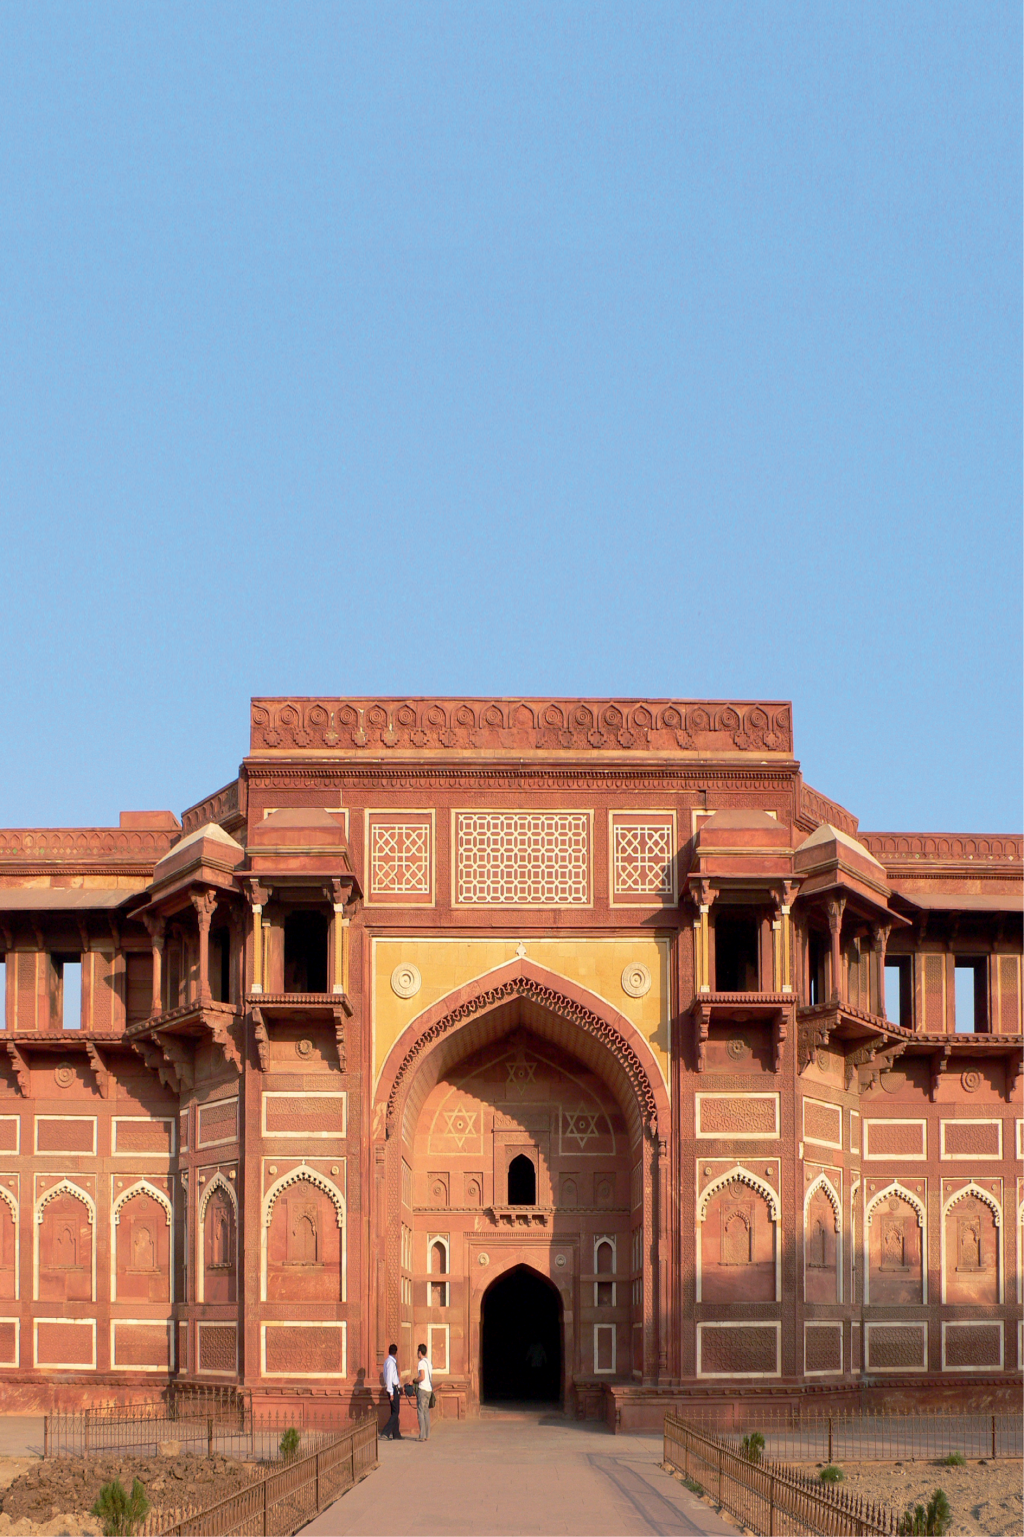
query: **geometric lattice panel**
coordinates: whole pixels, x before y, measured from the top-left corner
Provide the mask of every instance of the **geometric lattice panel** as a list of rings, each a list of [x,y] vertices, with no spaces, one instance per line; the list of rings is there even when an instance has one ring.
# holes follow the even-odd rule
[[[368,812],[367,840],[369,857],[369,898],[372,903],[395,905],[429,905],[433,900],[433,817],[427,812]]]
[[[523,812],[483,811],[456,814],[456,899],[459,904],[515,906],[582,906],[590,903],[590,815],[585,812]]]
[[[675,826],[672,814],[652,813],[646,817],[613,815],[611,831],[612,901],[659,905],[675,900]]]

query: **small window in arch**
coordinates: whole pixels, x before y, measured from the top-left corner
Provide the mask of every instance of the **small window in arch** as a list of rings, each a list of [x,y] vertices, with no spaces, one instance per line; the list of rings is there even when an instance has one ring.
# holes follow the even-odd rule
[[[611,1276],[614,1272],[614,1252],[612,1244],[605,1239],[598,1244],[595,1257],[595,1268],[598,1276]],[[595,1301],[597,1306],[615,1306],[614,1283],[611,1279],[605,1280],[599,1279],[595,1284]]]
[[[523,1153],[511,1159],[508,1170],[508,1205],[536,1205],[536,1170],[532,1160]]]

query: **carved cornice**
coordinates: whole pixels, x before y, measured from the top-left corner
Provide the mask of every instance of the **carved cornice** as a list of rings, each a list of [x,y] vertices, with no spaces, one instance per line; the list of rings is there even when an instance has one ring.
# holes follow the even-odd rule
[[[492,751],[652,752],[723,751],[792,752],[792,714],[789,702],[544,699],[255,698],[251,702],[251,751],[411,752]]]
[[[182,815],[182,836],[186,835],[211,822],[219,824],[241,820],[245,813],[244,797],[245,783],[240,780],[234,780],[218,791],[187,809]]]
[[[181,835],[177,828],[141,830],[106,828],[17,828],[0,830],[0,860],[47,861],[132,859],[148,869],[167,853]]]
[[[945,833],[927,834],[876,832],[867,832],[856,835],[866,848],[888,868],[906,862],[911,865],[910,873],[916,873],[916,861],[960,863],[982,861],[997,861],[1003,864],[1015,863],[1019,867],[1024,859],[1024,835],[976,835]]]
[[[425,765],[375,761],[373,766],[354,765],[351,760],[329,765],[288,761],[277,764],[264,762],[247,766],[250,788],[267,790],[335,788],[340,784],[408,790],[489,788],[497,790],[527,788],[546,790],[592,789],[601,792],[653,789],[660,792],[698,795],[707,786],[748,795],[774,792],[772,806],[779,791],[790,794],[793,777],[792,769],[695,766],[691,768],[671,761],[656,765],[604,766],[590,762],[577,768],[520,764],[495,767],[482,760],[479,766],[470,766],[463,761]],[[695,806],[703,806],[703,800],[694,801]]]

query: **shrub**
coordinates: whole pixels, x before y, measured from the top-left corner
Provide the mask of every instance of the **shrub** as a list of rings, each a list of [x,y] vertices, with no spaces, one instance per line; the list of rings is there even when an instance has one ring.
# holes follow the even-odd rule
[[[284,1460],[292,1459],[298,1451],[300,1439],[299,1433],[295,1427],[289,1427],[282,1436],[279,1445],[280,1454]]]
[[[703,1496],[704,1492],[704,1487],[696,1480],[688,1476],[683,1479],[684,1485],[693,1493],[698,1496]]]
[[[943,1537],[949,1530],[952,1523],[951,1511],[947,1497],[942,1489],[936,1489],[926,1508],[919,1503],[912,1511],[909,1507],[901,1519],[898,1528],[899,1537]]]
[[[102,1487],[91,1511],[103,1524],[105,1537],[131,1537],[144,1520],[150,1508],[143,1484],[136,1477],[129,1496],[118,1479]]]
[[[942,1465],[953,1467],[958,1467],[965,1466],[967,1460],[963,1454],[959,1452],[952,1452],[942,1460]]]
[[[829,1464],[820,1470],[819,1475],[819,1480],[825,1484],[835,1484],[844,1481],[844,1474],[841,1468],[833,1464]]]
[[[752,1432],[741,1439],[741,1454],[753,1465],[761,1462],[765,1444],[764,1436],[757,1432]]]

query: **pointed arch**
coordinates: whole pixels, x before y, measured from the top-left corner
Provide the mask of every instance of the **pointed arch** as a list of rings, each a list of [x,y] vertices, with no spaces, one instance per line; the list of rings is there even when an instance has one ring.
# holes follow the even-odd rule
[[[941,1213],[940,1252],[941,1300],[944,1305],[947,1299],[947,1287],[946,1218],[958,1203],[968,1197],[977,1198],[992,1211],[996,1233],[995,1250],[997,1293],[998,1306],[1004,1304],[1005,1268],[1002,1250],[1002,1212],[1000,1203],[995,1196],[978,1185],[972,1179],[960,1189],[955,1191],[944,1201]]]
[[[870,1257],[870,1233],[874,1211],[885,1200],[894,1196],[906,1201],[915,1211],[921,1235],[921,1255],[920,1259],[921,1279],[921,1304],[926,1306],[928,1298],[928,1246],[926,1208],[922,1199],[895,1178],[872,1197],[865,1207],[862,1241],[863,1251],[863,1302],[869,1305],[871,1264]]]
[[[97,1248],[96,1237],[96,1205],[89,1193],[65,1176],[41,1195],[35,1204],[33,1225],[33,1300],[39,1300],[39,1254],[41,1227],[46,1207],[60,1195],[69,1194],[85,1206],[91,1231],[90,1246],[91,1250],[90,1301],[97,1301],[96,1286]]]
[[[347,1231],[345,1198],[340,1188],[318,1171],[302,1163],[275,1181],[264,1197],[263,1217],[260,1227],[261,1259],[261,1300],[266,1302],[268,1286],[269,1231],[277,1200],[284,1190],[300,1182],[309,1183],[326,1195],[334,1207],[340,1235],[341,1301],[347,1301]]]
[[[753,1189],[765,1199],[773,1222],[778,1223],[780,1219],[780,1208],[778,1195],[764,1180],[755,1175],[749,1170],[737,1164],[712,1181],[701,1193],[698,1204],[697,1223],[704,1223],[711,1200],[729,1184],[735,1182],[744,1184]]]
[[[139,1194],[145,1194],[156,1200],[164,1210],[168,1226],[172,1225],[173,1217],[172,1203],[166,1193],[161,1191],[147,1180],[144,1178],[137,1180],[117,1197],[113,1204],[112,1213],[112,1221],[115,1226],[120,1223],[120,1209],[132,1197]]]
[[[237,1283],[237,1260],[239,1237],[239,1218],[237,1194],[231,1183],[225,1177],[219,1168],[199,1198],[195,1239],[196,1246],[195,1279],[196,1301],[205,1302],[206,1279],[205,1220],[207,1210],[215,1190],[225,1191],[232,1209],[235,1227],[235,1245],[236,1287]]]
[[[805,1193],[803,1209],[803,1256],[805,1293],[807,1284],[807,1246],[808,1242],[807,1221],[810,1203],[814,1195],[819,1191],[824,1194],[833,1210],[836,1239],[836,1303],[843,1302],[844,1284],[843,1272],[844,1258],[843,1237],[844,1231],[842,1203],[839,1195],[827,1174],[823,1170],[812,1182]]]
[[[201,1230],[205,1217],[207,1208],[215,1190],[220,1189],[226,1192],[234,1213],[237,1228],[238,1216],[238,1206],[237,1195],[230,1181],[226,1179],[222,1171],[218,1170],[209,1182],[199,1200],[198,1213],[198,1223]]]
[[[14,1294],[11,1300],[16,1301],[20,1300],[20,1204],[13,1192],[0,1184],[0,1197],[6,1204],[10,1211],[12,1219],[14,1243]]]
[[[866,1206],[865,1215],[865,1231],[871,1224],[875,1208],[884,1200],[895,1195],[907,1201],[916,1211],[918,1218],[918,1226],[923,1230],[925,1226],[926,1210],[924,1203],[916,1194],[907,1189],[898,1179],[892,1181],[873,1196]]]

